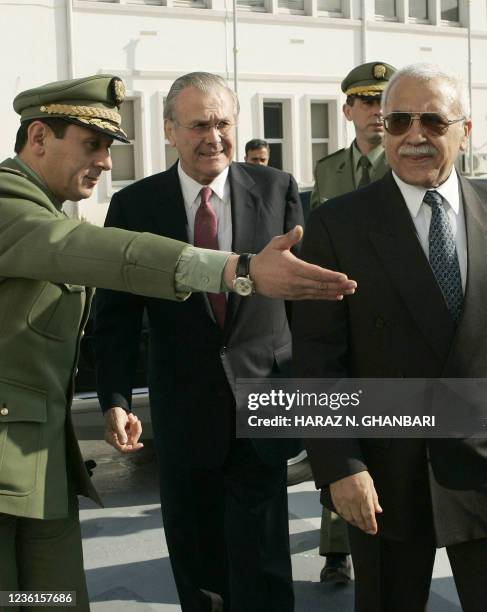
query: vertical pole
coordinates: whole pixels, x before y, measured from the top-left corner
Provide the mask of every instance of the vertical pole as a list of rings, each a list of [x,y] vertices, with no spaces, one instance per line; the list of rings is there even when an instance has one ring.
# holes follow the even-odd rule
[[[367,0],[361,0],[361,14],[362,18],[361,29],[361,49],[362,63],[367,63],[367,13],[366,4]]]
[[[73,30],[73,11],[72,0],[66,0],[66,33],[67,55],[67,79],[71,79],[75,77],[74,58]]]
[[[468,35],[468,85],[469,93],[470,111],[472,117],[473,111],[472,79],[472,63],[471,40],[471,0],[468,0],[467,6],[468,14],[468,27],[467,31]],[[469,173],[472,178],[474,175],[474,157],[472,133],[471,131],[469,139]]]
[[[233,0],[233,40],[234,80],[234,91],[238,98],[238,56],[237,33],[237,0]],[[236,144],[235,149],[235,156],[237,162],[239,159],[239,136],[238,121],[235,130],[236,128],[235,140]]]

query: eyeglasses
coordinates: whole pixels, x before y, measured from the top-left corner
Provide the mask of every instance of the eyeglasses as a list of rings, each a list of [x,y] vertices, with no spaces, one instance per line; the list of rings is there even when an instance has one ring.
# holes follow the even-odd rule
[[[185,126],[187,125],[177,124],[181,127],[190,131],[194,134],[199,136],[203,136],[207,134],[210,130],[214,129],[221,135],[226,135],[233,128],[235,124],[226,120],[222,120],[214,124],[209,123],[199,122],[193,125]]]
[[[454,120],[449,120],[441,114],[433,112],[392,112],[384,117],[384,126],[387,132],[394,136],[399,136],[404,134],[411,128],[413,121],[417,119],[420,123],[422,128],[434,136],[439,136],[444,135],[452,124],[465,120],[465,116]]]

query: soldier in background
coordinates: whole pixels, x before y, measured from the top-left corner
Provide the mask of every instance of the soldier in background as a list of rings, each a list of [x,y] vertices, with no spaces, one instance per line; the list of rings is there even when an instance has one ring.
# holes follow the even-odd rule
[[[370,62],[356,67],[342,80],[341,89],[347,97],[342,109],[346,119],[353,122],[355,131],[355,138],[351,146],[326,156],[318,161],[315,168],[315,184],[311,198],[311,208],[329,199],[354,190],[382,177],[388,168],[382,144],[384,131],[380,106],[382,92],[396,68],[383,62]]]

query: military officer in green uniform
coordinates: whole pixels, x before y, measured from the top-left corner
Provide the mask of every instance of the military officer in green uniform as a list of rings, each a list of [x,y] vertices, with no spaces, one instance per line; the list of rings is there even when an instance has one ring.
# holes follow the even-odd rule
[[[112,168],[109,149],[114,138],[126,143],[119,112],[124,95],[123,82],[113,75],[99,75],[50,84],[18,94],[13,105],[22,118],[15,145],[16,156],[0,163],[0,591],[76,591],[76,610],[86,612],[89,606],[83,568],[77,493],[101,502],[87,474],[72,427],[70,409],[79,343],[95,286],[162,298],[184,300],[191,290],[220,292],[232,288],[238,255],[200,249],[164,237],[96,226],[66,217],[61,209],[63,201],[89,198],[102,173]],[[354,283],[344,276],[297,260],[287,249],[301,237],[299,228],[274,239],[252,259],[248,279],[257,291],[273,297],[334,299],[354,290]],[[107,425],[123,453],[138,449],[141,427],[135,415],[124,412]],[[35,610],[27,604],[21,610]]]
[[[356,67],[342,80],[341,89],[347,97],[342,109],[347,120],[353,122],[355,131],[355,138],[351,146],[326,156],[318,161],[315,168],[315,183],[311,198],[311,208],[329,199],[347,193],[382,177],[388,168],[382,144],[384,131],[380,106],[382,92],[396,68],[384,62],[370,62]]]
[[[387,83],[395,71],[394,67],[384,62],[371,62],[354,67],[341,83],[342,92],[347,96],[342,110],[347,120],[353,122],[355,133],[355,138],[351,146],[326,156],[318,161],[315,168],[315,182],[310,205],[314,207],[329,199],[354,190],[382,177],[386,173],[388,166],[382,144],[384,132],[381,109],[381,95]],[[335,514],[323,508],[320,538],[320,554],[327,559],[320,575],[321,580],[346,584],[351,577],[350,552],[346,522]],[[293,470],[304,469],[302,465],[296,465]]]

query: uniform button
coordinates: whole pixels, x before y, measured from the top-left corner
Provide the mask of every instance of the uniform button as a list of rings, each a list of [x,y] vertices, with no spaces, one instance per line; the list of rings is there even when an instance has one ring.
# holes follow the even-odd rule
[[[384,328],[385,326],[385,321],[382,317],[378,316],[377,316],[375,320],[375,326],[378,328]]]
[[[203,276],[201,279],[201,280],[204,285],[208,285],[208,284],[210,280],[208,276]]]
[[[80,335],[82,336],[80,337],[84,337],[85,336],[85,332],[86,331],[82,330]]]
[[[3,406],[0,410],[0,415],[2,416],[6,416],[10,413],[9,412],[8,408],[4,407]]]
[[[78,374],[79,370],[77,367],[75,370],[75,376]]]

